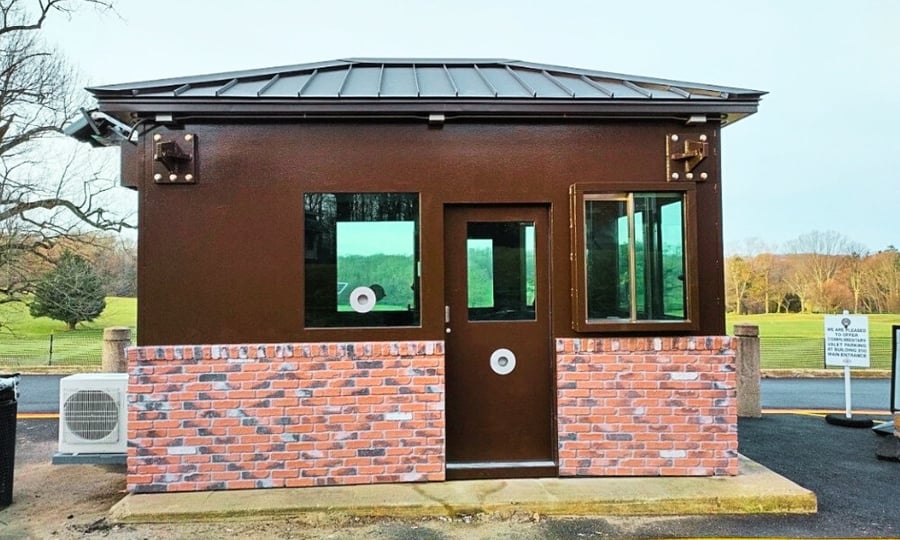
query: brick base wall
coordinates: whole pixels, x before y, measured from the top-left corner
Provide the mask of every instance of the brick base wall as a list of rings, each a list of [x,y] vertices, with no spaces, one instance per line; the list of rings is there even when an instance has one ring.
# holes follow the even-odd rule
[[[561,476],[693,476],[736,475],[738,471],[737,413],[736,408],[735,339],[727,337],[680,337],[674,338],[556,339],[558,398],[559,471]]]
[[[128,489],[134,493],[445,480],[444,343],[439,342],[139,347],[129,349],[129,408]],[[671,338],[556,339],[559,465],[560,476],[701,476],[738,474],[734,337],[681,337]]]
[[[411,343],[379,343],[137,347],[129,349],[128,488],[132,493],[444,480],[445,452],[443,342],[415,342]]]

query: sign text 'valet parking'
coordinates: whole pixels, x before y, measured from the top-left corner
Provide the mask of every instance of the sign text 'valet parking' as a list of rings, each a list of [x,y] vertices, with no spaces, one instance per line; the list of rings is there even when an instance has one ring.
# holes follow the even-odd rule
[[[869,336],[868,317],[863,315],[850,315],[845,313],[841,315],[825,315],[825,366],[870,367],[869,348]]]

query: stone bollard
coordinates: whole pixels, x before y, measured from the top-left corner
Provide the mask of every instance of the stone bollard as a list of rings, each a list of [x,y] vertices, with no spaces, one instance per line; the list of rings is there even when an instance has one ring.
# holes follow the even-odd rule
[[[127,372],[128,364],[125,349],[131,345],[131,329],[127,327],[110,327],[104,329],[103,337],[102,358],[102,372],[124,373]]]
[[[747,417],[758,418],[762,416],[761,409],[760,384],[760,347],[758,326],[751,324],[735,324],[734,329],[734,334],[738,339],[736,354],[737,384],[737,413],[739,417]]]

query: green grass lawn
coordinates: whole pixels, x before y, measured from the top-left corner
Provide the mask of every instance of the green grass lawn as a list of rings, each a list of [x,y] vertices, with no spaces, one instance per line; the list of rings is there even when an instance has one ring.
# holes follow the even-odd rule
[[[92,322],[79,323],[74,331],[68,331],[65,323],[44,317],[32,318],[25,303],[13,303],[0,305],[0,319],[4,326],[0,331],[0,369],[8,371],[22,368],[65,365],[80,366],[99,366],[103,329],[112,326],[136,327],[136,298],[107,297],[105,311]]]
[[[44,336],[54,333],[68,332],[65,323],[45,317],[34,318],[29,314],[27,305],[19,303],[0,304],[0,320],[4,327],[0,332],[0,343],[11,337]],[[74,333],[92,330],[96,331],[111,326],[127,326],[132,328],[136,326],[136,316],[137,302],[136,298],[106,297],[106,307],[101,315],[92,322],[84,322],[78,324]]]
[[[729,333],[733,333],[733,326],[737,323],[747,323],[759,325],[761,356],[761,368],[766,369],[824,369],[824,314],[789,314],[737,315],[729,314],[726,318],[726,327]],[[900,314],[869,315],[870,367],[876,369],[891,369],[891,325],[900,325]]]
[[[809,337],[824,338],[824,314],[785,314],[738,315],[730,314],[726,315],[726,327],[728,332],[732,334],[734,323],[748,323],[758,325],[761,337]],[[891,325],[900,325],[900,314],[880,314],[868,316],[870,338],[891,338]]]
[[[114,326],[136,327],[136,314],[137,302],[135,298],[108,297],[105,311],[93,322],[79,324],[75,331],[67,331],[64,323],[46,318],[32,318],[26,305],[17,303],[0,305],[0,319],[6,327],[0,329],[0,370],[7,371],[19,368],[60,365],[81,366],[99,366],[103,328]],[[756,324],[760,329],[763,368],[819,369],[823,367],[824,316],[803,314],[730,315],[726,317],[728,333],[733,332],[733,325],[740,322]],[[900,325],[900,314],[869,315],[871,364],[873,368],[890,369],[890,347],[891,325]],[[53,334],[53,351],[50,355],[50,338]]]

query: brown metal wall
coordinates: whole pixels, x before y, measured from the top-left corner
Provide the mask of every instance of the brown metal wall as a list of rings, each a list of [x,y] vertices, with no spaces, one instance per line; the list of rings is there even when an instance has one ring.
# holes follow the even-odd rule
[[[140,200],[138,325],[140,345],[257,342],[406,339],[443,339],[443,205],[447,203],[547,203],[551,204],[553,301],[551,305],[554,337],[572,337],[570,295],[568,189],[572,183],[666,182],[665,133],[709,133],[715,155],[704,164],[712,175],[697,188],[699,253],[700,325],[696,335],[724,335],[720,184],[719,180],[718,129],[707,126],[686,127],[680,122],[625,121],[618,123],[449,123],[441,128],[409,123],[340,123],[185,125],[185,132],[198,134],[199,182],[194,185],[155,185],[150,175],[151,136],[144,137],[144,152],[123,152],[123,170],[140,178],[123,178],[123,182],[139,186]],[[303,330],[303,193],[309,191],[408,191],[421,193],[422,288],[423,292],[422,329]],[[175,133],[159,128],[164,137]]]

